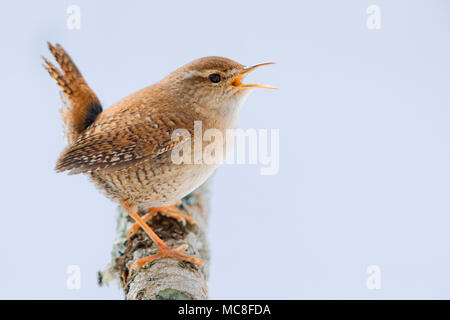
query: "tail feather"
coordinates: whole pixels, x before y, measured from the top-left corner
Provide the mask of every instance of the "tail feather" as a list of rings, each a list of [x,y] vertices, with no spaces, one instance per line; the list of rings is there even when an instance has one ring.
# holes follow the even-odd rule
[[[62,71],[53,65],[50,61],[43,57],[44,62],[43,66],[57,83],[68,99],[71,104],[62,109],[62,115],[63,121],[67,129],[67,135],[69,142],[73,141],[90,125],[94,122],[96,118],[102,111],[102,107],[98,98],[88,85],[73,61],[64,49],[57,43],[54,47],[48,42],[48,47],[60,67]]]

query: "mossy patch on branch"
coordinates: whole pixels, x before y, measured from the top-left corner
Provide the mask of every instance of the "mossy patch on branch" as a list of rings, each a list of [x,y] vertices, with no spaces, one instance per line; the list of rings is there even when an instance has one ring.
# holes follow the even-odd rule
[[[170,288],[166,288],[166,289],[160,291],[156,296],[157,300],[192,300],[192,297],[191,297],[187,294],[178,290]]]

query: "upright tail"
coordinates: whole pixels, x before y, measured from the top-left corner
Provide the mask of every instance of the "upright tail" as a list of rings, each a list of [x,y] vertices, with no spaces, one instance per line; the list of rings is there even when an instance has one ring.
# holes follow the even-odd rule
[[[88,85],[73,61],[64,49],[57,43],[54,47],[48,42],[48,47],[50,51],[55,58],[60,67],[62,72],[50,62],[46,58],[42,57],[44,61],[43,65],[50,75],[57,83],[68,99],[71,104],[64,107],[61,111],[62,116],[66,129],[66,133],[69,143],[73,141],[90,125],[94,122],[96,118],[102,111],[102,107],[98,98]]]

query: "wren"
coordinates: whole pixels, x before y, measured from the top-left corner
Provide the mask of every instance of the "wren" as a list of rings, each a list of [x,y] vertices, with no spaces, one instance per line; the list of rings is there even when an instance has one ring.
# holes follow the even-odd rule
[[[171,161],[171,152],[186,141],[172,138],[173,131],[182,127],[194,135],[194,121],[202,121],[202,131],[213,128],[222,131],[236,127],[240,109],[243,102],[253,88],[275,88],[270,86],[258,84],[245,84],[241,81],[248,73],[268,63],[247,67],[229,59],[215,56],[200,58],[179,68],[157,83],[132,94],[105,110],[66,51],[59,45],[48,44],[49,49],[59,65],[60,69],[44,58],[44,66],[66,96],[69,103],[62,111],[68,145],[62,152],[57,161],[55,171],[67,171],[71,174],[85,173],[107,197],[120,203],[126,211],[136,222],[128,233],[128,238],[141,227],[158,247],[159,253],[137,260],[130,268],[130,272],[156,259],[171,258],[201,266],[201,260],[185,253],[186,245],[171,250],[146,222],[157,212],[187,223],[195,223],[194,219],[175,207],[180,200],[198,187],[213,173],[219,164],[188,163],[176,164]],[[142,217],[137,213],[140,208],[149,211]]]

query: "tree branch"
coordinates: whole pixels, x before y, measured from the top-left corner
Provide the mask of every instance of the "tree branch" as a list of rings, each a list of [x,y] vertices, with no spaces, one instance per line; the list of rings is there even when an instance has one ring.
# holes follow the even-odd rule
[[[184,244],[188,245],[186,253],[200,258],[203,262],[203,266],[199,268],[188,263],[181,263],[173,259],[165,259],[157,260],[138,270],[134,270],[133,274],[127,280],[128,268],[138,259],[158,252],[156,247],[141,228],[130,240],[126,242],[126,231],[134,224],[120,206],[117,222],[117,232],[112,251],[112,261],[104,272],[99,272],[99,284],[107,283],[114,279],[120,278],[126,299],[139,300],[172,299],[207,299],[207,284],[209,264],[209,251],[206,238],[208,221],[209,191],[209,180],[195,191],[183,199],[183,206],[193,218],[197,221],[197,225],[189,225],[185,226],[173,219],[158,215],[152,218],[149,223],[152,228],[172,249]]]

